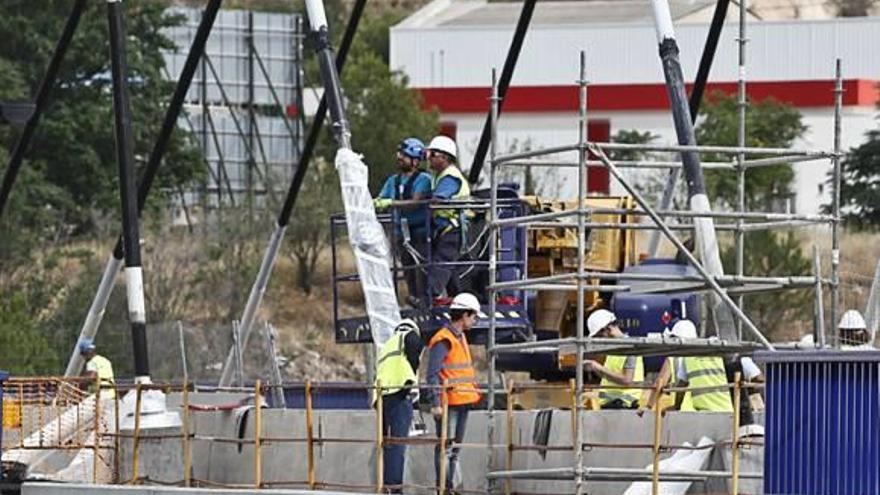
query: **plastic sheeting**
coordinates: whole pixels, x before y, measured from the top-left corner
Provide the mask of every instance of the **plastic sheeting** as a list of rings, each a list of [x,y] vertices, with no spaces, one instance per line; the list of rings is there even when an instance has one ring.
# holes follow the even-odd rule
[[[704,469],[711,453],[710,449],[705,448],[697,450],[677,450],[671,457],[664,459],[659,462],[660,471],[695,471]],[[671,482],[665,481],[659,483],[659,495],[685,495],[693,482]],[[624,493],[624,495],[652,495],[652,482],[634,482]],[[714,442],[707,437],[702,437],[698,443],[697,447],[706,447]],[[645,467],[646,472],[651,472],[652,464]],[[690,446],[690,442],[684,442],[684,446]]]
[[[370,323],[373,341],[376,346],[381,346],[390,336],[401,319],[399,306],[394,287],[389,246],[383,229],[377,218],[368,186],[368,170],[360,155],[348,149],[343,148],[338,150],[335,161],[341,187],[349,239],[356,261],[356,265],[364,293],[366,308]]]

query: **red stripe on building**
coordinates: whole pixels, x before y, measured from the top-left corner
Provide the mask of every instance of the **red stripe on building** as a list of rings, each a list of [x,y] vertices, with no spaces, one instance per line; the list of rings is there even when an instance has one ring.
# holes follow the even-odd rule
[[[597,84],[589,87],[589,106],[590,110],[609,111],[638,110],[661,110],[669,108],[665,85],[661,84]],[[752,82],[747,83],[747,93],[752,100],[759,101],[771,97],[798,107],[833,107],[833,80],[816,81]],[[503,110],[509,112],[549,112],[576,111],[578,107],[578,88],[574,86],[517,86],[509,89]],[[426,108],[437,107],[442,113],[486,113],[489,107],[490,87],[448,87],[444,88],[417,88],[422,94]],[[854,79],[844,81],[843,104],[847,106],[875,106],[880,98],[877,80]],[[717,90],[731,95],[736,93],[736,82],[708,83],[706,95],[710,95]]]

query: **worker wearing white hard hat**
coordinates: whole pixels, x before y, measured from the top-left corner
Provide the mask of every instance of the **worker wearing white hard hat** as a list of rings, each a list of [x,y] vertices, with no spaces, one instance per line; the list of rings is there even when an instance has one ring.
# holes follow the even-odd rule
[[[693,388],[690,392],[690,405],[695,411],[716,412],[733,412],[733,404],[728,387],[727,375],[724,360],[717,356],[689,356],[681,358],[666,358],[645,405],[646,409],[653,408],[658,400],[655,390],[665,387],[670,380],[676,379],[678,383]],[[695,324],[689,320],[683,319],[675,323],[667,335],[684,341],[698,338]],[[680,399],[686,399],[682,394],[677,394]]]
[[[449,307],[449,322],[429,340],[429,360],[427,376],[428,396],[435,421],[437,436],[441,437],[442,427],[442,399],[445,394],[447,409],[447,425],[446,438],[450,439],[455,446],[447,450],[446,488],[450,490],[458,467],[459,446],[464,438],[469,410],[481,399],[466,333],[477,323],[481,313],[480,302],[472,293],[461,293],[456,295]],[[435,446],[435,467],[439,488],[440,484],[440,445]]]
[[[434,264],[430,274],[432,296],[442,295],[446,291],[450,296],[460,292],[458,268],[450,263],[456,263],[461,257],[462,247],[467,245],[466,238],[468,220],[474,215],[469,209],[451,208],[433,209],[431,257]],[[447,136],[440,135],[433,138],[426,148],[426,155],[433,174],[432,191],[432,199],[436,202],[446,202],[469,199],[471,193],[468,181],[456,164],[458,153],[456,143]]]
[[[871,344],[870,334],[867,329],[867,325],[865,319],[859,311],[851,309],[845,312],[842,316],[838,326],[841,348],[845,350],[873,350],[874,348]]]
[[[641,395],[641,390],[637,388],[620,388],[644,382],[644,368],[642,356],[627,356],[607,355],[602,365],[597,360],[589,360],[585,361],[586,369],[601,376],[599,395],[599,401],[601,409],[634,409],[638,407],[638,402]],[[611,311],[604,309],[599,309],[592,312],[587,319],[587,329],[591,338],[625,338],[626,336],[618,326],[616,316]]]

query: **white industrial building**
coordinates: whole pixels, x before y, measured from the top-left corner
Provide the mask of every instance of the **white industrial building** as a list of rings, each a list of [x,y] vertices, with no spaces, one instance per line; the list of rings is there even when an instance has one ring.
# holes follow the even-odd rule
[[[612,1],[542,1],[537,4],[499,124],[499,150],[546,147],[577,142],[577,87],[579,51],[586,51],[592,140],[602,140],[622,128],[649,131],[660,136],[660,143],[676,142],[667,100],[648,0],[616,0]],[[844,81],[842,144],[844,149],[861,144],[868,129],[876,126],[877,82],[880,77],[880,17],[816,20],[760,20],[750,14],[747,26],[747,90],[751,99],[771,97],[796,105],[809,129],[797,148],[831,149],[833,145],[833,85],[835,58],[842,58]],[[518,2],[488,2],[484,0],[436,0],[391,29],[391,66],[407,75],[411,86],[421,91],[427,105],[439,108],[445,130],[459,141],[464,168],[468,168],[488,110],[492,68],[502,69],[522,3]],[[694,79],[715,2],[682,0],[671,2],[686,80]],[[815,212],[831,198],[826,182],[828,161],[796,165],[795,194],[788,208],[801,213]],[[707,94],[715,90],[735,93],[737,74],[737,7],[732,3],[713,66]],[[558,174],[552,179],[554,191],[575,192],[574,180],[560,180]],[[611,193],[621,191],[612,184]]]

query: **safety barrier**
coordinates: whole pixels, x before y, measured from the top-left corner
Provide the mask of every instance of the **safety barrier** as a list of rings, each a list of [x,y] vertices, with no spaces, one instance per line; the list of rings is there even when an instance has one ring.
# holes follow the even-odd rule
[[[507,405],[503,413],[503,437],[499,443],[456,443],[445,434],[449,416],[448,405],[443,401],[439,436],[397,438],[385,436],[382,431],[383,401],[376,401],[374,412],[375,429],[372,438],[327,435],[315,427],[316,410],[312,399],[316,390],[345,386],[376,391],[377,387],[360,384],[324,384],[308,381],[305,385],[305,435],[283,436],[276,431],[264,432],[265,397],[271,387],[257,381],[253,387],[211,389],[218,392],[245,393],[252,398],[252,434],[237,437],[206,434],[195,427],[197,416],[207,412],[237,408],[241,403],[213,406],[194,405],[190,397],[196,389],[192,384],[118,386],[112,405],[114,420],[108,431],[96,426],[100,412],[96,408],[91,428],[96,434],[92,442],[85,441],[88,428],[83,424],[73,430],[73,438],[50,437],[35,425],[68,420],[62,417],[71,410],[81,410],[87,403],[87,394],[70,382],[51,379],[17,380],[5,387],[7,399],[13,398],[24,405],[22,425],[17,429],[25,435],[39,433],[42,443],[32,444],[16,439],[32,449],[78,449],[108,450],[107,455],[94,457],[112,465],[114,482],[121,484],[154,484],[224,488],[295,488],[373,491],[383,493],[388,490],[401,489],[408,493],[445,493],[447,488],[419,484],[387,485],[383,481],[384,445],[441,446],[440,479],[446,479],[448,449],[482,450],[503,463],[504,470],[490,465],[487,487],[456,489],[457,493],[487,494],[493,480],[503,481],[503,486],[490,492],[525,493],[514,489],[515,480],[569,480],[578,475],[587,480],[651,481],[653,494],[660,494],[660,481],[695,481],[717,478],[731,479],[731,493],[739,493],[737,485],[741,478],[760,479],[761,473],[741,473],[739,466],[740,450],[763,446],[762,442],[739,438],[740,388],[761,386],[743,383],[738,376],[733,384],[734,406],[731,440],[704,445],[677,444],[661,441],[664,418],[662,406],[653,408],[653,432],[650,441],[639,443],[583,442],[583,449],[637,449],[651,451],[651,469],[592,466],[577,474],[572,468],[534,470],[515,470],[517,456],[527,452],[575,452],[577,442],[544,445],[516,442],[514,396],[537,388],[563,390],[570,396],[571,432],[577,427],[577,393],[575,384],[506,383]],[[253,452],[252,483],[222,483],[193,476],[193,451],[196,445],[246,445]],[[317,449],[333,445],[371,446],[375,454],[374,479],[364,483],[344,483],[319,478]],[[144,431],[139,420],[145,391],[157,389],[169,394],[180,394],[181,426],[179,430]],[[710,449],[717,446],[731,449],[733,461],[730,471],[664,471],[660,465],[662,455],[676,451]],[[148,442],[179,442],[182,459],[182,480],[157,480],[141,472],[143,443]],[[265,449],[278,444],[290,444],[305,461],[305,479],[267,478],[264,474]],[[130,392],[134,400],[134,428],[124,432],[119,425],[119,408],[121,397]],[[700,389],[666,387],[659,392],[692,392]],[[650,384],[602,388],[651,389]],[[594,395],[599,385],[585,385],[587,396]],[[129,442],[130,451],[123,456],[122,442]],[[4,450],[15,441],[4,441]],[[29,419],[42,414],[43,421]],[[122,465],[128,473],[122,477]]]

